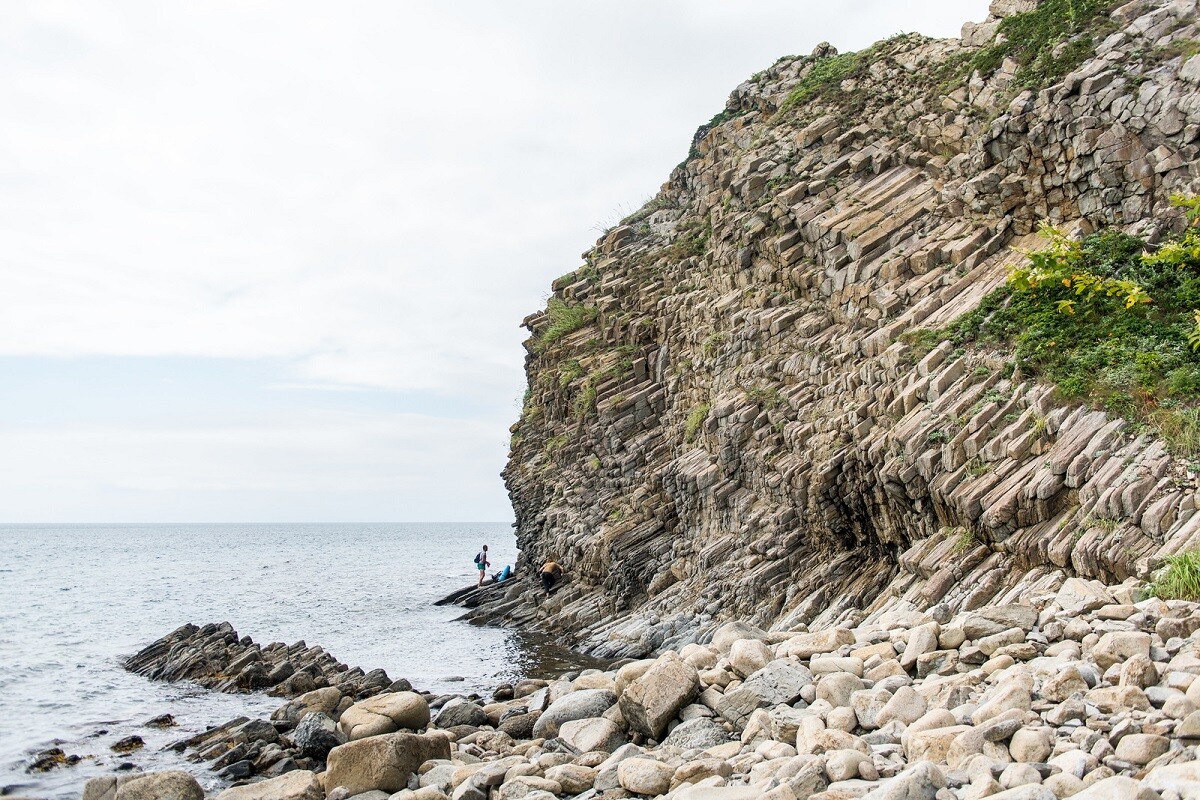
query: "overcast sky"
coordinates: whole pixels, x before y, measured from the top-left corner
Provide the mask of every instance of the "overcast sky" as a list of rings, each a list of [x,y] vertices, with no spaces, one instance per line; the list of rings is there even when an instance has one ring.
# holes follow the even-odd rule
[[[735,85],[784,54],[808,52],[822,39],[848,51],[903,30],[947,37],[986,15],[987,2],[768,2],[698,0],[577,2],[314,2],[250,0],[180,2],[4,1],[0,16],[0,521],[333,521],[508,520],[512,516],[499,474],[524,387],[521,318],[543,306],[551,279],[574,268],[600,231],[650,198],[685,154],[695,128],[717,112]]]

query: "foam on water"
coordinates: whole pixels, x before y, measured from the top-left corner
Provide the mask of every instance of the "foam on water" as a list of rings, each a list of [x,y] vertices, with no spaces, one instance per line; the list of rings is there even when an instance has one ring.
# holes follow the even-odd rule
[[[451,621],[461,609],[433,607],[432,601],[477,579],[472,559],[481,544],[488,543],[494,570],[516,560],[515,540],[507,523],[429,524],[218,525],[0,525],[0,793],[29,793],[58,798],[77,798],[86,779],[128,761],[146,769],[186,767],[211,788],[217,784],[204,769],[160,748],[169,743],[239,715],[265,716],[283,701],[259,695],[220,695],[194,686],[156,683],[122,671],[121,659],[186,622],[230,621],[239,632],[264,645],[273,641],[318,643],[343,662],[366,669],[384,668],[393,679],[407,677],[417,688],[459,692],[490,688],[501,680],[570,666],[571,657],[547,643],[521,633]],[[83,763],[35,776],[24,771],[31,754],[58,744],[69,754],[85,756]],[[113,754],[108,746],[131,732],[143,736],[148,746],[126,757]],[[161,713],[173,713],[181,727],[157,732],[141,724]]]

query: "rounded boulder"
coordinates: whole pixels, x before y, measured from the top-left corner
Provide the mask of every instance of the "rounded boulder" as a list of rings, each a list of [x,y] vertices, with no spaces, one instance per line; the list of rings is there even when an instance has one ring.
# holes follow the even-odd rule
[[[204,793],[195,778],[183,771],[162,771],[148,774],[119,785],[115,794],[115,800],[204,800]]]
[[[395,732],[402,729],[418,730],[427,726],[430,721],[429,707],[424,697],[412,692],[399,692],[376,695],[359,702],[342,712],[338,725],[349,741]]]

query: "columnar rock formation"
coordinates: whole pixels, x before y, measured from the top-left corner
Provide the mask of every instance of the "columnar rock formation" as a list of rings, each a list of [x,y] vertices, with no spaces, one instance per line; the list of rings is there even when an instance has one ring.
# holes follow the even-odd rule
[[[969,64],[997,35],[1000,19],[1032,4],[997,1],[987,22],[965,26],[962,41],[899,35],[855,56],[834,56],[826,45],[809,57],[783,59],[734,90],[723,113],[698,131],[691,152],[654,199],[586,252],[584,266],[556,281],[549,309],[529,317],[528,395],[506,470],[527,574],[551,555],[568,565],[570,583],[539,607],[522,583],[473,612],[480,620],[505,617],[569,634],[580,647],[600,654],[637,656],[695,639],[735,616],[777,629],[851,623],[890,603],[970,609],[1056,588],[1070,575],[1116,583],[1146,573],[1162,556],[1200,545],[1195,480],[1163,445],[1104,412],[1056,403],[1051,389],[1012,373],[1007,354],[939,347],[916,358],[905,333],[943,325],[974,307],[1038,241],[1037,224],[1045,219],[1078,233],[1114,225],[1152,238],[1179,219],[1164,210],[1170,193],[1200,191],[1200,62],[1195,0],[1141,0],[1115,8],[1082,64],[1037,86],[1011,59],[987,75]]]
[[[177,681],[192,681],[207,688],[225,692],[266,691],[274,696],[292,697],[326,687],[335,687],[346,697],[367,697],[396,687],[383,669],[367,671],[341,663],[319,646],[309,647],[303,640],[290,646],[278,642],[262,647],[247,636],[240,638],[229,622],[198,625],[188,623],[156,641],[128,659],[124,665],[127,670],[154,680]]]

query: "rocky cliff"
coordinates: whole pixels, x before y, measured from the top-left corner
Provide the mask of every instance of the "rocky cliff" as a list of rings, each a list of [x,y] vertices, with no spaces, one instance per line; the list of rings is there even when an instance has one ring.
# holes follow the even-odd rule
[[[776,630],[853,622],[897,603],[967,610],[1057,588],[1070,575],[1118,582],[1145,574],[1164,556],[1200,546],[1195,477],[1164,444],[1121,417],[1059,399],[1052,386],[1024,378],[1003,349],[939,344],[928,352],[912,343],[912,331],[940,328],[973,308],[1040,242],[1038,223],[1045,219],[1078,235],[1113,226],[1154,240],[1183,223],[1166,202],[1171,193],[1200,191],[1200,35],[1196,0],[1124,3],[996,0],[987,22],[965,25],[961,41],[900,35],[859,53],[839,55],[826,45],[807,57],[786,57],[736,88],[723,111],[698,131],[688,156],[652,200],[584,254],[585,265],[557,280],[547,309],[526,319],[529,389],[506,471],[526,574],[551,555],[569,567],[568,585],[545,602],[523,581],[495,591],[472,614],[560,631],[580,648],[603,655],[638,655],[699,638],[735,616]]]

